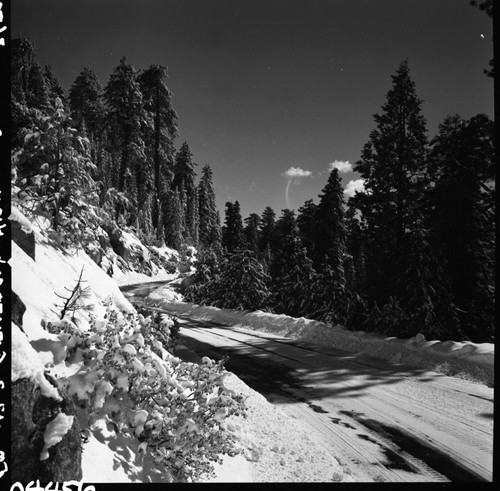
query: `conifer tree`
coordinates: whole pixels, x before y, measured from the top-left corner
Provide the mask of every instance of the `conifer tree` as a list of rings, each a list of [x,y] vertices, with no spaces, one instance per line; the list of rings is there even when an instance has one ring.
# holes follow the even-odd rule
[[[11,44],[11,90],[12,100],[23,105],[27,103],[28,81],[30,69],[36,58],[34,47],[26,38],[13,38]]]
[[[281,270],[281,274],[272,279],[272,298],[271,302],[273,310],[279,314],[284,314],[296,317],[307,316],[311,314],[311,306],[310,301],[312,288],[316,281],[316,274],[313,268],[312,261],[308,258],[306,249],[302,246],[298,235],[289,235],[286,255],[279,252],[275,257],[275,261],[286,266]]]
[[[136,167],[144,164],[143,160],[143,143],[140,139],[140,123],[144,118],[142,95],[136,77],[136,70],[122,58],[119,65],[113,71],[105,88],[104,96],[107,107],[110,127],[111,146],[118,153],[118,160],[115,172],[117,176],[116,185],[119,191],[124,191],[126,182],[128,182],[129,187],[134,187],[133,182],[136,177]],[[138,156],[140,161],[135,160]]]
[[[295,247],[295,243],[299,240],[299,233],[294,210],[284,209],[280,217],[277,221],[274,227],[271,239],[271,247],[272,257],[270,267],[270,274],[273,279],[280,277],[288,270],[288,262]]]
[[[198,189],[199,219],[199,242],[202,247],[209,247],[220,241],[220,222],[216,205],[215,193],[213,187],[211,167],[208,164],[203,167]]]
[[[47,87],[50,99],[53,100],[58,97],[65,105],[66,101],[65,91],[59,80],[54,74],[50,65],[44,66],[43,74]]]
[[[84,128],[88,135],[91,141],[98,139],[104,130],[105,109],[103,99],[102,101],[103,87],[94,71],[88,68],[84,68],[82,72],[77,76],[70,89],[69,94],[69,100],[71,111],[71,116],[75,124],[76,128],[80,130]]]
[[[193,156],[190,150],[187,142],[183,142],[175,157],[174,174],[172,185],[173,188],[179,188],[182,186],[187,197],[190,196],[195,188],[195,182],[196,174],[195,167],[197,164],[193,162],[192,158]]]
[[[422,210],[426,184],[426,162],[427,148],[426,125],[425,120],[421,113],[421,101],[417,96],[414,83],[410,76],[408,65],[406,61],[399,66],[396,74],[392,76],[393,85],[387,94],[386,102],[382,107],[382,112],[373,116],[378,127],[371,132],[369,141],[364,147],[361,160],[355,164],[355,169],[363,177],[366,192],[357,195],[355,202],[361,211],[366,230],[369,252],[367,260],[367,278],[371,297],[382,305],[392,296],[397,296],[401,288],[400,273],[408,269],[408,231],[414,229]]]
[[[26,98],[26,102],[29,107],[43,110],[47,110],[50,106],[50,90],[42,68],[36,60],[35,60],[29,68],[27,84]]]
[[[430,217],[431,239],[434,249],[444,264],[453,299],[457,307],[462,335],[477,342],[491,341],[494,335],[494,252],[495,248],[494,125],[485,115],[478,115],[467,121],[457,116],[449,117],[440,125],[439,132],[434,140],[430,160],[430,170],[435,183],[429,196],[432,213]]]
[[[264,271],[262,266],[251,251],[239,251],[228,256],[221,265],[221,271],[219,279],[213,286],[209,304],[221,308],[228,308],[246,310],[254,310],[266,308],[268,302],[269,294],[268,284],[270,279]]]
[[[222,231],[222,245],[229,253],[233,253],[238,250],[243,248],[245,244],[244,229],[241,215],[239,202],[235,201],[234,203],[228,202],[226,203],[225,216],[225,222]]]
[[[306,248],[310,257],[313,257],[314,253],[314,246],[316,239],[316,226],[317,206],[312,199],[308,199],[298,211],[297,222],[299,229],[301,240],[303,244]]]
[[[326,255],[318,268],[310,289],[309,307],[310,317],[333,325],[340,324],[344,325],[346,320],[347,312],[347,302],[345,286],[339,279],[330,262]]]
[[[164,208],[163,212],[164,222],[165,244],[175,249],[180,250],[184,244],[185,226],[185,217],[178,189],[167,190],[163,204]]]
[[[213,291],[219,279],[220,273],[220,264],[218,251],[216,246],[214,247],[207,247],[203,249],[198,253],[195,265],[196,271],[192,277],[193,283],[188,289],[184,296],[186,301],[195,303],[201,305],[207,305],[213,298]]]
[[[271,207],[267,206],[264,210],[262,214],[261,223],[261,229],[260,238],[261,236],[260,245],[260,249],[261,253],[265,253],[266,250],[271,247],[271,243],[275,225],[275,219],[276,215],[274,211]]]
[[[345,286],[344,264],[346,257],[346,238],[347,234],[346,230],[343,191],[339,174],[337,169],[333,169],[330,174],[327,183],[319,197],[319,203],[317,207],[315,232],[316,236],[314,254],[316,258],[322,258],[326,256],[331,267],[339,282]]]
[[[167,68],[159,65],[153,65],[138,75],[137,80],[141,89],[146,117],[146,124],[143,129],[145,142],[148,149],[149,158],[153,161],[154,177],[154,196],[152,214],[152,225],[157,231],[157,235],[162,234],[159,229],[161,204],[163,184],[162,180],[166,178],[169,185],[173,177],[172,169],[174,152],[173,145],[174,138],[178,135],[177,124],[178,116],[172,105],[172,95],[166,84]]]
[[[261,221],[259,215],[255,213],[252,213],[244,220],[245,224],[245,230],[244,228],[246,244],[246,249],[252,251],[257,255],[259,251],[259,245],[260,239],[259,235],[260,221]]]
[[[186,226],[190,241],[191,245],[197,247],[199,238],[199,206],[197,190],[198,189],[194,188],[187,204]]]

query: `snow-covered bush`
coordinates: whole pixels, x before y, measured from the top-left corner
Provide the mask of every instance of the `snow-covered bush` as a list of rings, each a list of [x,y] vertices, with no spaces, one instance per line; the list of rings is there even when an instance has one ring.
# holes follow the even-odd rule
[[[217,363],[205,357],[202,364],[184,363],[167,350],[174,323],[167,315],[154,318],[132,313],[125,317],[109,305],[103,321],[91,315],[89,330],[80,329],[71,322],[58,322],[47,326],[51,332],[68,334],[67,349],[68,362],[83,362],[81,369],[75,374],[59,380],[74,398],[84,414],[82,426],[87,427],[100,418],[111,420],[118,431],[131,433],[143,442],[143,451],[150,452],[157,464],[163,466],[175,481],[195,481],[204,475],[213,471],[212,463],[220,461],[220,454],[237,453],[234,438],[230,432],[225,431],[224,421],[227,416],[245,413],[243,397],[224,387],[225,370],[222,361]]]

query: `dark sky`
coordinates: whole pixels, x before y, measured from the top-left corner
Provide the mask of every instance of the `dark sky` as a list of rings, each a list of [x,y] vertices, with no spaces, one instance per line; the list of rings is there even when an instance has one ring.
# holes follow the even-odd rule
[[[287,205],[286,188],[290,207],[297,209],[307,199],[317,197],[326,182],[331,161],[357,161],[374,125],[373,114],[379,111],[398,65],[407,58],[431,136],[446,115],[458,113],[465,119],[481,112],[493,117],[493,81],[482,73],[492,55],[492,19],[469,4],[467,0],[66,0],[12,0],[11,33],[24,36],[34,43],[41,63],[50,65],[67,90],[84,67],[92,68],[104,84],[123,55],[137,70],[156,63],[169,67],[169,84],[180,119],[177,147],[186,139],[200,169],[205,163],[211,164],[221,218],[226,200],[239,200],[244,217],[252,212],[261,213],[267,204],[279,215]],[[311,172],[309,176],[293,180],[290,187],[284,173],[291,167]],[[342,176],[345,184],[360,177],[349,171]]]

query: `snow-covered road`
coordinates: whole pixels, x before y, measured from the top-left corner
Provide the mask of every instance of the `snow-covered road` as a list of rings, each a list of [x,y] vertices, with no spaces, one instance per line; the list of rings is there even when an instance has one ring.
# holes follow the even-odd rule
[[[181,319],[183,343],[199,354],[217,359],[225,355],[230,357],[226,364],[227,368],[308,429],[310,437],[337,456],[345,471],[353,476],[356,481],[381,482],[491,481],[493,460],[493,388],[423,370],[413,370],[368,357],[301,343],[297,344],[285,338],[266,333],[258,333],[241,328],[231,328],[204,321]]]
[[[356,354],[297,341],[270,333],[181,316],[172,312],[181,322],[182,343],[198,355],[218,359],[227,355],[226,368],[275,405],[307,432],[309,438],[338,459],[345,473],[358,482],[476,482],[492,480],[493,458],[493,389],[484,385],[422,369],[416,369],[360,354]],[[144,291],[130,288],[137,300],[154,287],[143,286]]]

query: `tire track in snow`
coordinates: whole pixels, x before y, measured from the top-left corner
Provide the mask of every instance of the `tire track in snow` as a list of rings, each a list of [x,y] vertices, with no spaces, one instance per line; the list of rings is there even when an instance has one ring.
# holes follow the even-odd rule
[[[433,449],[432,445],[436,443],[431,439],[428,443],[425,438],[419,438],[412,436],[408,433],[403,440],[399,437],[398,443],[405,441],[407,449],[411,449],[421,457],[428,455],[426,463],[429,468],[425,471],[431,475],[433,481],[442,481],[443,477],[436,476],[436,471],[431,469],[431,467],[438,468],[439,472],[451,480],[465,481],[477,481],[486,480],[484,474],[489,472],[486,468],[473,470],[468,470],[467,467],[458,464],[446,454],[448,450],[445,446],[444,451],[437,449]],[[393,440],[391,449],[391,439],[386,437],[392,435],[394,440],[395,436],[403,434],[403,430],[399,427],[388,425],[385,416],[372,408],[368,408],[371,414],[377,416],[377,420],[382,421],[379,425],[371,424],[369,429],[373,432],[377,428],[385,428],[383,433],[385,438],[383,443],[378,443],[386,457],[392,458],[392,462],[389,462],[389,466],[398,467],[394,462],[395,456],[400,458],[402,454],[406,454],[407,465],[399,464],[400,470],[404,470],[413,469],[419,465],[413,462],[411,453],[403,452],[400,445],[395,445]],[[252,348],[262,350],[289,361],[296,362],[297,357],[289,356],[290,351],[286,354],[279,353],[279,349],[259,346],[258,342],[255,344],[241,339],[241,332],[235,336],[232,330],[224,329],[211,328],[209,335],[207,328],[199,327],[192,327],[188,329],[195,332],[207,341],[213,340],[213,335],[217,338],[225,338],[221,345],[237,342]],[[290,349],[289,343],[273,339],[260,335],[254,336],[248,333],[243,333],[249,338],[258,338],[258,341],[266,340],[282,344],[287,344]],[[309,402],[309,408],[316,412],[321,411],[322,406],[314,405]],[[363,438],[367,441],[374,438],[361,433],[359,438]],[[389,476],[385,475],[382,479],[388,481],[392,480]],[[427,406],[430,411],[436,407]],[[300,378],[300,374],[296,373],[295,378]],[[294,398],[300,402],[301,396]],[[426,452],[421,451],[422,447],[426,449]],[[387,431],[393,426],[392,432]],[[469,466],[475,468],[469,461]],[[305,349],[295,347],[292,349]],[[415,475],[414,477],[408,480],[415,480]],[[368,417],[365,422],[371,420]],[[365,423],[365,429],[369,427]],[[483,450],[487,451],[488,449],[484,447]],[[410,444],[412,437],[414,441]],[[352,438],[352,434],[347,439]],[[353,447],[349,443],[348,447]],[[338,433],[335,437],[339,438]],[[413,460],[422,460],[417,458]],[[382,390],[386,391],[387,387]],[[356,363],[352,361],[349,363]]]

